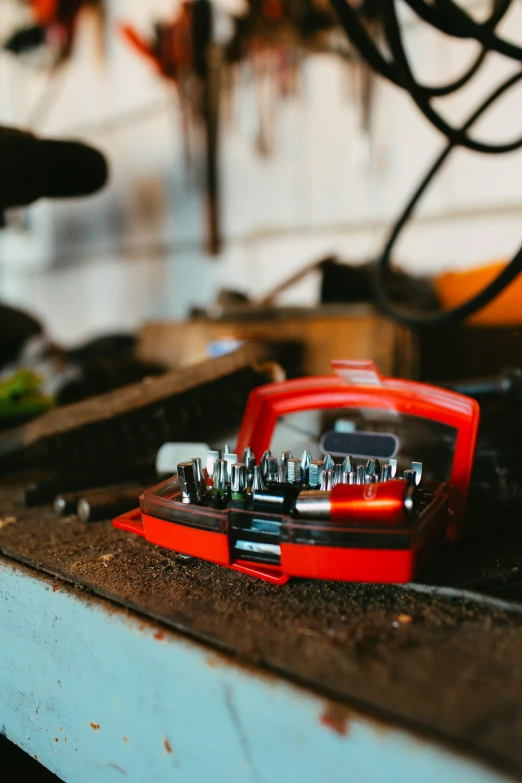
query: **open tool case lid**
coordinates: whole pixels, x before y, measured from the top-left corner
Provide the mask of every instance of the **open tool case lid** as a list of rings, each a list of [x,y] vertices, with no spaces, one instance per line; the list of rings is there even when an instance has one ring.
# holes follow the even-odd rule
[[[324,450],[336,454],[348,453],[354,456],[380,456],[369,451],[378,447],[391,449],[383,458],[399,455],[399,468],[410,466],[400,464],[401,454],[414,429],[418,429],[413,459],[423,461],[428,471],[433,462],[422,450],[430,447],[446,454],[439,474],[427,475],[430,481],[446,481],[451,485],[456,503],[456,490],[463,506],[467,498],[474,458],[479,418],[479,407],[476,401],[460,394],[414,381],[383,377],[371,361],[336,360],[331,362],[336,375],[320,377],[310,377],[262,386],[252,392],[244,416],[235,452],[239,454],[249,445],[257,455],[269,448],[275,450],[278,428],[284,423],[297,431],[303,428],[297,414],[314,411],[326,416],[329,411],[342,419],[342,414],[358,413],[365,417],[376,411],[380,419],[379,432],[362,432],[348,428],[348,432],[321,431],[321,422],[315,436],[326,446],[335,446]],[[368,440],[367,451],[358,455],[357,446],[361,447],[361,434]],[[346,450],[336,448],[343,442]],[[299,424],[292,424],[292,416]]]

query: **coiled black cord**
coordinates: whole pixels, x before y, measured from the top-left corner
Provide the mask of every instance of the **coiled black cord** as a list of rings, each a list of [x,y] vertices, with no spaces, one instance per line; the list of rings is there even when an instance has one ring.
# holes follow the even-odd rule
[[[450,126],[431,106],[430,99],[451,94],[468,82],[479,69],[489,52],[494,51],[522,62],[522,49],[498,37],[495,32],[495,27],[510,8],[512,0],[497,0],[488,19],[479,24],[450,0],[435,0],[434,4],[419,0],[404,0],[418,16],[446,34],[459,38],[472,38],[481,45],[481,53],[465,74],[454,82],[436,87],[428,87],[417,82],[411,70],[404,47],[396,10],[396,0],[385,0],[382,13],[387,44],[394,59],[385,59],[360,21],[357,12],[344,0],[330,0],[346,33],[368,63],[381,75],[408,92],[424,114],[447,138],[448,144],[423,177],[394,226],[376,266],[375,287],[378,301],[383,310],[396,320],[414,327],[439,326],[466,318],[489,303],[505,289],[522,271],[522,247],[500,274],[479,293],[466,302],[450,310],[426,313],[419,313],[401,308],[389,297],[386,284],[391,264],[391,255],[397,241],[420,199],[454,148],[458,146],[487,154],[502,154],[522,148],[522,137],[503,144],[490,144],[470,138],[468,132],[477,120],[509,89],[522,79],[522,70],[518,70],[481,103],[464,124],[457,128]]]

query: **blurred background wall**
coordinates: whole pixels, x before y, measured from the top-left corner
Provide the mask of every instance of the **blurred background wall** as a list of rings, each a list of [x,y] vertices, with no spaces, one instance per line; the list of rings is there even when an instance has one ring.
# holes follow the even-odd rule
[[[246,63],[236,69],[230,95],[224,100],[221,142],[222,211],[224,246],[221,255],[213,258],[205,253],[204,199],[198,180],[198,160],[188,172],[184,160],[177,93],[113,31],[122,19],[147,34],[153,17],[172,17],[173,0],[107,0],[105,27],[101,34],[93,11],[82,13],[75,56],[52,77],[34,65],[0,53],[0,123],[29,128],[42,135],[79,137],[101,148],[111,158],[112,184],[99,196],[76,202],[42,203],[16,214],[0,237],[0,299],[36,311],[56,339],[71,343],[112,328],[132,329],[149,317],[184,317],[192,304],[209,304],[220,287],[229,286],[258,296],[315,258],[331,253],[356,263],[376,255],[396,214],[443,142],[405,95],[377,78],[373,79],[370,124],[364,122],[360,64],[327,54],[304,55],[298,69],[297,93],[283,100],[276,95],[277,61],[267,56],[261,73]],[[427,272],[464,267],[508,256],[519,245],[522,211],[522,152],[496,158],[458,151],[435,183],[399,247],[396,260],[408,271]],[[406,21],[407,41],[420,77],[433,84],[459,74],[474,55],[473,44],[451,42],[409,16]],[[476,126],[476,134],[494,141],[514,137],[522,125],[522,88],[517,88]],[[452,118],[464,117],[509,67],[493,55],[469,88],[440,104]],[[3,38],[20,21],[21,7],[13,0],[1,0],[0,31]],[[312,277],[286,296],[286,302],[312,303],[317,298],[317,283]],[[504,32],[522,24],[520,3],[499,29]],[[260,109],[265,121],[264,155],[259,151]],[[477,11],[490,4],[468,0]]]

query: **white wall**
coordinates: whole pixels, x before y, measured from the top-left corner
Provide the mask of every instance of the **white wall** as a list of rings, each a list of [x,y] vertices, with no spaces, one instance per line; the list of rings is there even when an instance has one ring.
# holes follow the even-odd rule
[[[247,66],[239,73],[222,141],[223,219],[226,243],[220,259],[209,258],[204,251],[204,204],[199,189],[186,181],[176,95],[118,38],[100,41],[92,17],[84,17],[76,57],[52,83],[6,55],[0,55],[0,122],[26,125],[33,116],[35,130],[43,134],[80,136],[107,151],[112,163],[112,184],[102,195],[77,203],[41,204],[24,213],[25,228],[7,230],[0,239],[0,298],[37,310],[57,338],[71,342],[110,328],[132,328],[149,316],[183,317],[191,303],[207,304],[221,285],[234,286],[258,295],[321,254],[333,252],[351,260],[365,259],[378,251],[390,225],[418,178],[441,146],[442,140],[402,92],[376,79],[373,105],[370,161],[366,160],[361,129],[357,66],[320,54],[305,59],[299,73],[299,96],[279,101],[268,81],[252,89]],[[522,237],[522,154],[486,157],[459,150],[420,206],[419,215],[399,246],[397,256],[405,268],[417,272],[467,266],[513,254]],[[454,43],[408,18],[406,24],[408,44],[419,75],[427,82],[445,81],[459,74],[476,51],[469,42]],[[492,56],[480,78],[462,93],[439,104],[453,120],[464,117],[514,64]],[[522,87],[476,127],[481,138],[506,139],[522,133]],[[152,7],[167,15],[171,0],[108,0],[109,26],[121,19],[132,20],[145,31]],[[260,88],[266,105],[276,113],[271,157],[261,158],[254,148],[259,119],[255,100]],[[522,9],[519,3],[501,29],[522,41]],[[286,298],[292,301],[313,301],[317,290],[313,278]],[[2,0],[0,28],[13,22],[10,0]],[[35,117],[35,109],[47,89],[49,109]]]

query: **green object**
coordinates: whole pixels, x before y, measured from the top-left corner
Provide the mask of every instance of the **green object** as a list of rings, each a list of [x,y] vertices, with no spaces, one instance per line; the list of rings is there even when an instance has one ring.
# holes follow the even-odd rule
[[[0,382],[0,418],[14,418],[18,417],[25,418],[37,415],[54,407],[55,401],[53,397],[43,394],[40,390],[42,379],[37,374],[30,370],[19,369],[12,377]]]

